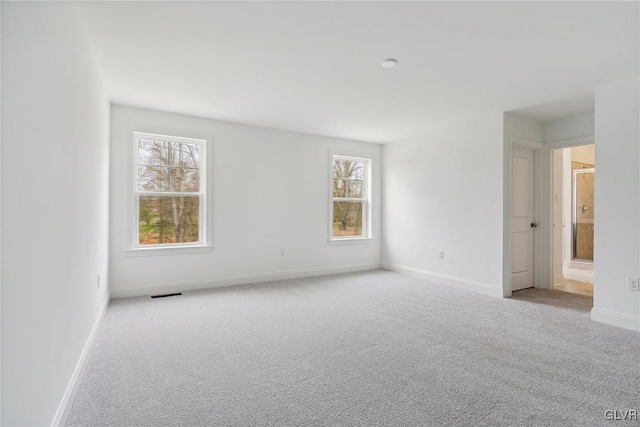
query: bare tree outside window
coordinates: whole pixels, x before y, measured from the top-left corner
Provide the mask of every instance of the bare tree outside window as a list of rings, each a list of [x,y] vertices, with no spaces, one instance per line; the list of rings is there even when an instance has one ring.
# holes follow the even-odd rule
[[[150,245],[196,243],[201,241],[200,217],[202,198],[200,183],[202,142],[196,142],[167,139],[150,135],[136,135],[137,151],[137,186],[138,220],[138,242],[139,246]]]
[[[347,237],[366,237],[365,224],[367,204],[366,196],[367,160],[335,156],[333,162],[333,187],[332,191],[333,213],[332,236],[336,238]]]

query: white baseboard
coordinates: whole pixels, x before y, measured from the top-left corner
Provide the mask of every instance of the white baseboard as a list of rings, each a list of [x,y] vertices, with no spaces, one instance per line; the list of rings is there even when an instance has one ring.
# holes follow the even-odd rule
[[[568,268],[563,270],[563,277],[566,279],[580,281],[593,284],[594,282],[594,272],[591,270]]]
[[[589,271],[593,272],[594,270],[594,266],[593,262],[581,261],[571,261],[569,264],[568,268],[572,269]]]
[[[591,311],[591,320],[619,327],[640,332],[640,317],[632,316],[596,308],[594,307]]]
[[[64,426],[66,422],[67,418],[81,379],[87,364],[94,341],[95,335],[110,301],[110,293],[108,292],[99,311],[89,336],[86,342],[66,390],[60,403],[52,423],[52,427]]]
[[[381,268],[388,270],[393,271],[415,277],[426,279],[435,282],[475,292],[497,297],[503,298],[503,288],[496,286],[452,276],[422,270],[395,264],[383,264]]]
[[[140,285],[122,286],[112,288],[111,293],[112,298],[122,298],[160,294],[230,286],[300,278],[335,274],[379,269],[381,264],[376,263],[372,264],[363,264],[340,266],[324,267],[242,275],[219,277],[201,280],[170,282]]]

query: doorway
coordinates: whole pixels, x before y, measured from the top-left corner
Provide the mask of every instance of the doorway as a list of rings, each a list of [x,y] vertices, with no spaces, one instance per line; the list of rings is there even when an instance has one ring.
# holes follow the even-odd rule
[[[595,145],[589,144],[552,150],[551,154],[552,162],[552,263],[553,289],[561,291],[593,296],[594,271],[594,233],[595,227],[594,216],[594,188],[596,167],[595,160]]]

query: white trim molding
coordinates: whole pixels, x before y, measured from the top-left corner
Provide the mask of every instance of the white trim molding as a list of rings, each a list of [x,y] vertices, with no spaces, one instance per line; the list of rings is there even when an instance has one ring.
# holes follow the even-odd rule
[[[524,148],[535,151],[535,150],[539,150],[543,148],[543,143],[539,141],[508,135],[509,141],[512,146]]]
[[[52,422],[51,427],[64,426],[65,424],[81,379],[86,368],[93,345],[96,333],[110,302],[110,293],[107,292],[97,316],[92,329],[86,342],[64,394],[56,413]]]
[[[550,149],[566,148],[584,145],[588,145],[595,144],[595,136],[592,134],[587,134],[587,135],[575,137],[564,139],[548,141],[543,144]]]
[[[395,264],[383,264],[381,268],[414,277],[425,279],[434,282],[462,289],[474,292],[501,298],[503,298],[503,291],[502,287],[479,282],[452,276],[422,270]]]
[[[187,291],[258,283],[336,274],[362,271],[375,270],[381,268],[379,263],[371,264],[360,264],[291,270],[261,273],[240,275],[217,277],[207,279],[149,284],[120,286],[112,288],[111,292],[112,298],[124,298]]]
[[[187,245],[183,246],[171,245],[164,247],[156,247],[150,248],[140,247],[131,249],[127,249],[124,251],[126,258],[133,257],[157,256],[178,255],[196,254],[205,253],[209,253],[213,252],[213,246],[209,245]]]
[[[591,320],[634,331],[640,332],[640,317],[623,314],[593,307],[591,311]]]
[[[331,239],[328,241],[329,245],[339,245],[360,244],[372,244],[376,242],[376,239],[373,237],[356,237],[354,238],[349,238]]]

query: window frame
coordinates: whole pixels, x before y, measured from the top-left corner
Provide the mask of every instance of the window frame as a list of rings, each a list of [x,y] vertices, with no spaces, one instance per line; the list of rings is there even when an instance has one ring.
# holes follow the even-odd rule
[[[212,247],[208,244],[207,215],[207,206],[208,202],[207,191],[207,168],[208,164],[207,149],[208,142],[206,138],[181,137],[150,132],[134,131],[132,137],[133,141],[132,148],[131,174],[130,186],[132,197],[132,209],[128,212],[133,223],[131,228],[132,240],[129,249],[127,250],[128,256],[155,255],[168,255],[176,253],[194,253],[209,252]],[[199,161],[198,169],[199,173],[199,192],[191,192],[142,191],[138,189],[138,150],[140,138],[158,139],[170,142],[197,145],[198,149]],[[141,245],[139,241],[139,232],[140,222],[139,217],[140,195],[177,196],[185,193],[190,197],[199,197],[198,222],[198,242],[190,242],[155,244]]]
[[[373,243],[374,239],[373,233],[372,204],[372,182],[373,158],[360,155],[353,155],[349,153],[335,153],[331,152],[329,158],[329,244],[346,244]],[[333,194],[333,184],[334,182],[333,171],[335,160],[347,160],[360,161],[364,163],[362,198],[335,198]],[[363,202],[363,213],[362,224],[363,236],[349,236],[337,237],[333,236],[333,225],[334,221],[333,208],[333,204],[335,200],[354,201]]]

